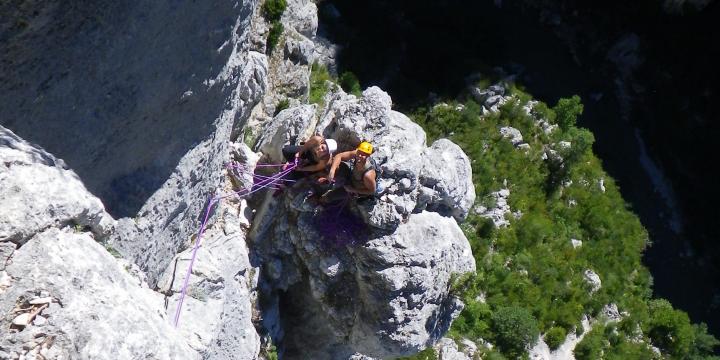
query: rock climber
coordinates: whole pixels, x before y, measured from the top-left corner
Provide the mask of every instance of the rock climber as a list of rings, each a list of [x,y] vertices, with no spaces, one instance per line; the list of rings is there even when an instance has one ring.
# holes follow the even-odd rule
[[[317,177],[324,174],[325,171],[329,166],[332,160],[333,153],[337,150],[337,142],[332,139],[326,139],[319,135],[313,135],[306,141],[298,145],[288,145],[283,147],[282,153],[287,162],[282,168],[284,170],[293,163],[297,161],[297,167],[284,178],[290,180],[299,180],[309,176],[313,176]],[[284,185],[281,185],[279,190],[275,192],[276,197],[284,191]]]
[[[332,139],[326,139],[319,135],[314,135],[305,142],[300,145],[290,145],[283,147],[282,152],[286,160],[290,163],[298,160],[298,167],[294,170],[304,172],[314,172],[324,170],[330,162],[332,158],[332,154],[337,150],[337,142]]]
[[[320,199],[324,202],[333,202],[344,198],[349,195],[368,196],[378,195],[382,190],[378,185],[377,180],[377,165],[374,159],[370,157],[373,152],[373,148],[372,144],[366,141],[362,141],[355,150],[340,153],[334,156],[327,178],[318,180],[337,185],[333,189],[325,193]]]

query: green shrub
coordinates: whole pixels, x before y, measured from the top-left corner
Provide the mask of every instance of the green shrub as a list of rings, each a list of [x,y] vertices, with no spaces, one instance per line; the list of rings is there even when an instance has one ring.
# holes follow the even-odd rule
[[[414,355],[407,357],[398,358],[397,360],[435,360],[439,359],[437,354],[433,348],[428,348]]]
[[[270,29],[267,40],[267,46],[268,52],[272,52],[277,45],[283,32],[284,28],[283,24],[278,21],[274,21]]]
[[[276,115],[281,112],[281,111],[286,109],[289,108],[289,100],[286,98],[279,101],[275,108],[274,115]]]
[[[603,346],[603,338],[604,328],[601,326],[597,326],[587,334],[585,336],[581,342],[577,344],[573,352],[574,355],[577,360],[596,360],[602,358]]]
[[[496,344],[504,353],[509,355],[513,358],[517,358],[526,353],[526,351],[536,344],[539,335],[539,331],[537,321],[527,309],[516,306],[511,306],[507,307],[502,307],[493,313],[492,318],[492,326],[495,333],[495,340]]]
[[[351,72],[343,72],[339,79],[339,83],[343,90],[348,93],[358,96],[362,95],[361,94],[361,87],[358,78]]]
[[[325,95],[329,91],[328,82],[333,80],[326,66],[315,63],[311,66],[310,85],[308,102],[312,104],[321,104]]]
[[[262,7],[263,15],[268,22],[274,22],[279,21],[281,17],[287,6],[286,0],[266,0]]]
[[[693,329],[695,334],[695,340],[693,344],[693,348],[690,353],[693,358],[703,358],[707,359],[720,360],[720,357],[711,357],[710,355],[714,353],[714,349],[720,345],[720,341],[712,335],[707,333],[707,328],[706,324],[702,323],[698,325],[693,325]]]
[[[549,348],[553,350],[557,349],[565,340],[567,334],[565,329],[561,327],[552,327],[545,333],[544,339]]]
[[[570,98],[561,98],[553,109],[556,114],[556,121],[559,127],[564,131],[566,131],[576,124],[577,116],[582,114],[584,109],[579,96],[575,95]]]
[[[673,309],[671,304],[667,301],[663,299],[649,301],[649,309],[650,319],[646,326],[648,335],[651,339],[653,344],[663,350],[677,356],[689,353],[691,347],[695,341],[695,331],[689,321],[687,314],[681,311]]]

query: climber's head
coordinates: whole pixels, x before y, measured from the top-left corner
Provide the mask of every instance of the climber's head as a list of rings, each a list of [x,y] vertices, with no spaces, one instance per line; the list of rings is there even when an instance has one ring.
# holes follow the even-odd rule
[[[366,141],[363,141],[358,145],[357,150],[357,154],[359,155],[370,156],[373,152],[373,145]]]
[[[327,151],[331,154],[333,154],[337,149],[337,143],[335,140],[331,139],[326,139],[325,142],[326,148],[327,146]]]

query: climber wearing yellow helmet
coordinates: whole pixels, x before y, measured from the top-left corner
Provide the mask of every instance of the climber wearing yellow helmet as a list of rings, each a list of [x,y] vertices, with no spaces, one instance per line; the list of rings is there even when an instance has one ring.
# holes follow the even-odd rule
[[[349,193],[361,195],[378,195],[377,176],[377,166],[373,158],[370,157],[374,150],[372,144],[366,141],[362,141],[355,150],[348,151],[337,154],[334,158],[326,180],[331,183],[338,181],[338,185],[342,186],[323,195],[324,200],[328,201],[332,201],[345,196]]]

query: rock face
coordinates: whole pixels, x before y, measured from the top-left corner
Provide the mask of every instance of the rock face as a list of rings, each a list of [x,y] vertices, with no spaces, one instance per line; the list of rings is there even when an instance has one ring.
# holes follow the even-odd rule
[[[151,357],[156,358],[193,359],[198,356],[182,339],[166,320],[162,296],[148,289],[138,286],[137,281],[115,262],[111,255],[87,233],[79,234],[70,229],[61,230],[52,228],[37,234],[13,254],[12,263],[6,269],[9,276],[14,279],[11,285],[0,298],[0,313],[9,314],[21,307],[36,317],[31,325],[10,327],[5,317],[2,321],[4,335],[0,338],[0,358],[12,359],[24,354],[39,354],[47,358],[101,358],[130,359]],[[51,298],[49,303],[38,306],[32,304],[32,300],[42,296]]]
[[[0,242],[11,242],[20,246],[36,233],[53,226],[76,225],[89,227],[97,236],[106,236],[113,224],[113,220],[106,212],[100,200],[90,194],[75,173],[67,168],[64,162],[56,158],[42,149],[35,147],[0,125],[0,196],[3,200],[3,205],[0,209]]]
[[[281,335],[286,358],[338,359],[358,355],[383,358],[413,354],[439,340],[462,308],[462,303],[449,294],[451,276],[476,270],[468,242],[456,223],[466,216],[475,196],[470,177],[470,162],[457,146],[446,140],[440,140],[427,149],[423,130],[402,114],[392,111],[389,96],[377,88],[368,88],[360,99],[337,90],[327,96],[327,105],[314,131],[337,140],[341,151],[350,149],[362,139],[371,139],[377,151],[373,154],[381,169],[378,181],[386,187],[380,198],[359,202],[350,202],[325,208],[308,203],[301,186],[288,192],[284,197],[266,199],[267,213],[255,222],[253,240],[263,261],[270,265],[264,270],[269,282],[288,301],[280,304],[280,315],[286,325]],[[275,121],[283,117],[286,129],[310,123],[301,109],[288,109],[277,115]],[[280,148],[289,137],[266,133],[260,148]],[[283,129],[269,124],[269,129]]]
[[[0,288],[0,313],[4,314],[0,326],[4,329],[0,341],[0,359],[15,359],[23,356],[67,359],[72,358],[108,358],[127,359],[144,357],[190,359],[197,356],[170,325],[166,319],[162,296],[150,290],[124,268],[93,238],[106,239],[114,221],[104,210],[101,202],[87,191],[73,171],[66,169],[63,161],[23,140],[4,128],[0,128],[0,161],[3,165],[0,190],[4,200],[0,220],[2,253],[0,277],[4,283]],[[85,232],[85,226],[93,232]]]
[[[48,123],[48,130],[31,138],[63,153],[89,186],[109,203],[134,195],[133,203],[114,208],[114,213],[133,216],[114,219],[63,161],[0,126],[0,267],[0,326],[10,331],[0,335],[0,358],[185,359],[259,359],[268,339],[259,328],[265,326],[285,358],[345,358],[392,357],[412,354],[439,341],[464,305],[450,293],[452,277],[476,270],[470,247],[457,223],[465,218],[475,199],[469,160],[457,145],[442,139],[427,147],[423,130],[404,115],[391,110],[391,98],[377,87],[366,90],[360,98],[337,91],[329,94],[320,113],[315,105],[298,105],[307,95],[310,64],[315,60],[332,62],[332,46],[313,47],[317,25],[316,5],[308,0],[291,0],[282,20],[286,28],[278,49],[267,59],[263,35],[267,30],[256,1],[192,5],[161,1],[144,10],[132,4],[92,4],[90,21],[55,2],[27,2],[13,12],[20,20],[38,10],[28,28],[13,28],[3,19],[0,25],[10,44],[36,40],[47,47],[47,53],[37,53],[37,49],[2,45],[2,67],[15,63],[14,69],[28,77],[3,79],[1,107],[13,109],[2,120],[26,133],[39,123]],[[385,188],[380,198],[325,209],[306,202],[305,194],[297,187],[276,198],[262,194],[250,199],[234,195],[252,187],[252,172],[259,156],[237,138],[249,123],[259,129],[256,149],[270,161],[281,162],[279,148],[316,132],[337,139],[345,151],[362,139],[371,139],[376,147],[380,182]],[[166,47],[145,57],[134,56],[142,49],[152,48],[147,39],[156,39]],[[66,55],[64,35],[81,36],[81,40]],[[84,130],[69,148],[67,128]],[[282,99],[293,105],[270,119]],[[65,70],[44,80],[44,68]],[[62,42],[39,36],[57,31]],[[106,44],[99,53],[86,51],[100,44]],[[209,219],[202,233],[198,232],[205,215]],[[143,31],[154,31],[158,36],[148,38]],[[347,226],[335,224],[342,217]]]
[[[22,3],[4,3],[0,5],[0,32],[2,36],[0,43],[0,107],[3,113],[0,123],[28,141],[40,144],[48,151],[63,159],[77,172],[91,192],[105,200],[111,214],[117,217],[134,215],[147,200],[171,175],[182,157],[214,132],[216,119],[226,110],[227,101],[238,85],[227,81],[227,75],[238,76],[248,50],[245,39],[257,0],[183,3],[165,0],[148,3],[102,0],[79,4],[69,4],[58,0],[45,1],[29,0]]]

